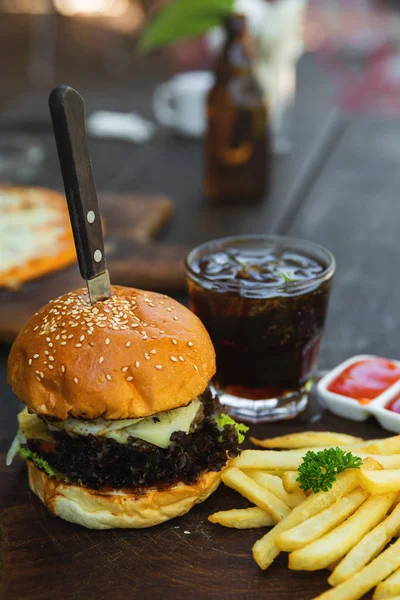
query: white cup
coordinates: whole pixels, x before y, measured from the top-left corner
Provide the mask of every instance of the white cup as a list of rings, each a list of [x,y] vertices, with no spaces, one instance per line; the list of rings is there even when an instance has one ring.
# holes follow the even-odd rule
[[[153,96],[153,107],[156,118],[163,125],[174,128],[180,134],[194,138],[199,138],[203,136],[206,130],[206,115],[205,106],[208,93],[213,84],[214,76],[210,71],[193,71],[181,73],[157,87]]]

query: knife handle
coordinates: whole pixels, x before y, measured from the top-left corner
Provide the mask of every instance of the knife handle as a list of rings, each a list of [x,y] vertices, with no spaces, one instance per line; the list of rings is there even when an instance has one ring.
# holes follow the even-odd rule
[[[58,85],[51,93],[49,99],[49,105],[59,159],[77,254],[80,272],[84,279],[91,280],[106,271],[106,262],[104,254],[104,244],[93,170],[87,143],[85,120],[85,107],[83,98],[72,88],[65,85]]]

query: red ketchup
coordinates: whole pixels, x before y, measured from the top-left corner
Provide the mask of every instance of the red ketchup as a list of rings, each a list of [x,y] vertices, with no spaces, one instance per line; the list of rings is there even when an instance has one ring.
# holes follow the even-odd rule
[[[382,393],[393,384],[400,379],[400,367],[388,359],[378,358],[370,358],[355,362],[346,368],[329,384],[327,389],[332,392],[355,399],[361,404],[367,404]],[[394,412],[400,412],[400,399],[398,402],[398,409]]]
[[[393,399],[387,404],[386,404],[385,408],[394,412],[400,414],[400,395]]]

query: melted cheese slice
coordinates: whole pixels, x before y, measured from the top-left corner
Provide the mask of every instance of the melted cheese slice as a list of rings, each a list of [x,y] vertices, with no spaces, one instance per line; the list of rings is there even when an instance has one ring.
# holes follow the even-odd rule
[[[20,413],[19,418],[20,431],[28,439],[40,439],[47,440],[51,439],[51,431],[63,430],[70,435],[94,435],[113,439],[122,444],[127,443],[130,437],[138,438],[163,448],[169,447],[171,434],[179,430],[188,433],[195,418],[202,405],[200,400],[196,398],[187,406],[172,410],[159,413],[146,418],[115,421],[109,421],[101,419],[85,420],[71,418],[65,421],[55,422],[45,424],[38,416],[29,414],[26,409]]]

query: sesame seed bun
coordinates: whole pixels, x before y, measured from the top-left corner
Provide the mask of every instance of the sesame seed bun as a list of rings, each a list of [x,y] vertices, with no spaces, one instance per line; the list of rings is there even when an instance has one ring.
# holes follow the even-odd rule
[[[113,285],[111,299],[90,306],[86,289],[79,289],[48,303],[26,323],[13,344],[8,361],[8,380],[16,396],[27,405],[29,411],[45,417],[65,420],[69,417],[92,419],[99,417],[116,420],[142,417],[186,405],[204,391],[215,370],[215,353],[209,335],[199,319],[185,307],[172,299],[156,293]]]
[[[220,482],[220,472],[209,471],[202,474],[194,484],[190,485],[179,483],[165,490],[149,489],[145,492],[129,494],[125,491],[98,491],[83,487],[67,484],[50,478],[29,459],[27,463],[30,489],[34,492],[52,514],[72,523],[78,524],[91,529],[132,528],[141,528],[153,526],[186,513],[196,504],[204,501],[216,490]]]

